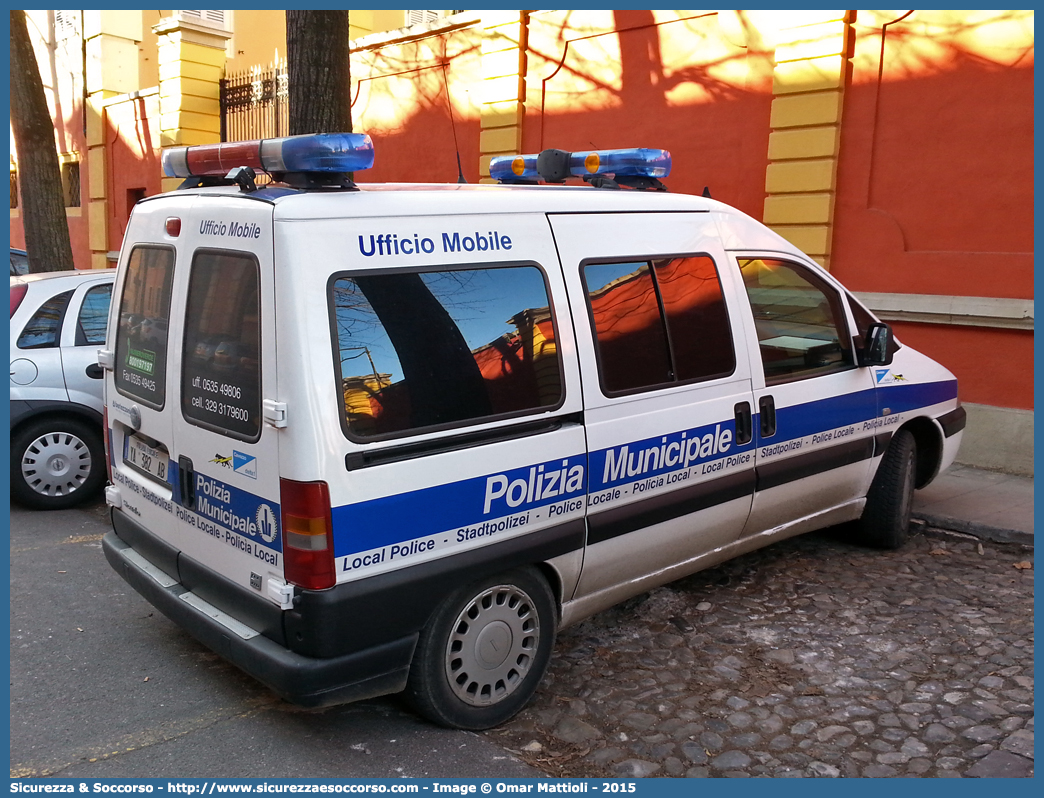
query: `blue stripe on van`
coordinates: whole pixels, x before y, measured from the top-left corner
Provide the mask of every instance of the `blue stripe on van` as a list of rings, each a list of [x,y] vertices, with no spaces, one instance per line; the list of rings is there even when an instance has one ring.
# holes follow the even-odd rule
[[[741,446],[735,445],[736,427],[734,417],[693,428],[675,431],[637,441],[627,442],[591,453],[591,492],[596,493],[607,488],[680,470],[704,462],[751,451],[754,445],[753,441]]]
[[[785,441],[804,437],[878,418],[878,405],[892,415],[933,405],[957,398],[957,380],[950,380],[930,383],[894,383],[865,390],[777,409],[777,434],[761,443]],[[760,426],[755,422],[755,431]]]
[[[395,494],[368,501],[332,508],[334,555],[340,557],[444,532],[452,532],[571,499],[585,498],[587,493],[587,457],[581,454],[418,490]],[[562,492],[561,485],[563,469],[566,474],[568,492]],[[535,495],[539,486],[543,486],[542,495]],[[489,512],[484,511],[489,500]]]
[[[866,390],[776,409],[778,433],[768,438],[758,437],[761,444],[773,443],[800,438],[870,420],[877,416],[877,395],[874,389]],[[761,428],[757,420],[754,426],[756,432]]]
[[[536,487],[541,467],[545,476],[563,469],[562,460],[556,459],[519,468],[332,508],[335,558],[436,534],[462,529],[573,498],[584,497],[609,487],[684,468],[675,458],[697,439],[702,444],[687,465],[752,451],[754,442],[738,447],[734,444],[735,424],[733,417],[702,426],[624,444],[590,453],[590,470],[585,455],[573,455],[565,460],[567,475],[575,466],[584,470],[580,485],[564,494],[556,483],[553,495],[528,498],[530,481]],[[799,438],[876,418],[878,400],[892,415],[956,398],[956,380],[923,384],[892,384],[777,410],[779,435],[766,440],[774,442]],[[627,474],[627,461],[613,479],[605,480],[607,459],[613,453],[609,471],[619,468],[621,452],[626,445],[626,459],[641,472]],[[729,431],[729,447],[721,446],[722,432]],[[485,512],[486,497],[498,494],[503,486],[505,491],[490,500],[489,512]],[[667,454],[665,448],[676,442],[680,446]],[[526,494],[520,494],[521,484],[526,483]],[[516,503],[508,503],[508,490]]]
[[[927,383],[912,383],[900,382],[879,386],[881,407],[888,407],[892,414],[921,408],[958,398],[958,386],[957,379]]]

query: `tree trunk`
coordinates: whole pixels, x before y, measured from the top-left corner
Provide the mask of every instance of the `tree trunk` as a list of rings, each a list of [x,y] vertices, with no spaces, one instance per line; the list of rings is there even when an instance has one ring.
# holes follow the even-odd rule
[[[47,105],[38,65],[29,34],[24,10],[11,10],[10,15],[11,64],[10,88],[11,123],[16,149],[21,216],[23,225],[30,273],[72,269],[74,265],[66,216],[60,169],[56,149],[54,127]]]
[[[350,97],[349,26],[349,12],[345,10],[286,10],[287,54],[289,81],[289,135],[317,133],[352,132]]]

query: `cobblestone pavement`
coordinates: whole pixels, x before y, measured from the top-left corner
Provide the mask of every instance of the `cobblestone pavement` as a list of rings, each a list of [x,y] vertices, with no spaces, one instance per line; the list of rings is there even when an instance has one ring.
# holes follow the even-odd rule
[[[1018,546],[977,541],[928,529],[895,553],[857,548],[826,532],[784,542],[640,596],[561,633],[547,678],[529,707],[508,724],[485,734],[538,768],[554,776],[619,777],[1027,777],[1033,775],[1033,552]]]

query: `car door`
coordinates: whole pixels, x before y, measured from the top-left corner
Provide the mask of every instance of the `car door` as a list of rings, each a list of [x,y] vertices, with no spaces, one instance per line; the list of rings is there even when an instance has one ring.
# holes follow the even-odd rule
[[[695,559],[736,539],[748,515],[753,489],[753,455],[749,430],[752,398],[748,359],[736,355],[745,345],[735,301],[743,296],[707,214],[695,213],[556,214],[550,217],[571,296],[581,364],[590,468],[587,549],[577,597],[633,593],[637,582],[664,582],[686,573]]]
[[[70,401],[90,407],[101,414],[102,408],[102,371],[97,362],[97,350],[105,345],[106,335],[106,324],[112,292],[112,278],[108,277],[101,280],[92,279],[77,289],[66,314],[61,337],[61,350],[64,378]]]
[[[779,256],[752,252],[735,255],[750,305],[747,322],[758,346],[750,348],[754,378],[757,489],[744,537],[794,524],[796,530],[824,526],[824,514],[833,513],[839,522],[859,509],[853,504],[865,494],[874,447],[873,430],[863,427],[866,421],[875,418],[877,411],[873,380],[867,368],[858,367],[847,307],[841,292],[818,267]]]
[[[29,297],[39,303],[23,326],[18,329],[12,328],[11,367],[11,400],[68,402],[68,393],[62,375],[61,334],[69,303],[75,292],[72,288],[47,297],[46,301],[40,302],[37,295],[46,295],[48,281],[42,280],[33,285]]]

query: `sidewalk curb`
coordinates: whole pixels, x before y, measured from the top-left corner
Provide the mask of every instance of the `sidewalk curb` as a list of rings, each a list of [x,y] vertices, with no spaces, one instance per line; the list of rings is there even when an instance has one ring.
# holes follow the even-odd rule
[[[1034,537],[1033,533],[1020,530],[1010,529],[939,515],[914,511],[912,518],[924,522],[927,526],[967,534],[997,542],[1017,544],[1034,548]]]

